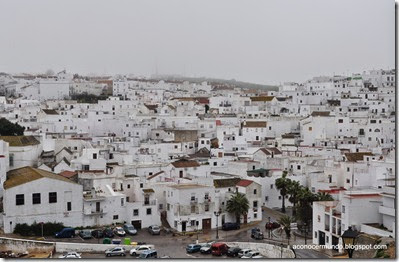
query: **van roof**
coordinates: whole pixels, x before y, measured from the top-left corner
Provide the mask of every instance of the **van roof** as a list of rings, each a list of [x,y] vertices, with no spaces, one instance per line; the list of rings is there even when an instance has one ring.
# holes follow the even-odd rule
[[[216,243],[215,243],[211,246],[217,247],[222,246],[227,244],[220,242]]]

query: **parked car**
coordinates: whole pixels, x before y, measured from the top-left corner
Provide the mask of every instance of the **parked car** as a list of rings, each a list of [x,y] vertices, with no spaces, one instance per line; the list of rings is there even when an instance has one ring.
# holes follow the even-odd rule
[[[58,238],[68,238],[75,237],[75,229],[73,228],[64,228],[59,232],[55,233],[55,237]]]
[[[258,240],[264,239],[264,235],[260,230],[259,228],[252,228],[251,233],[251,238]]]
[[[124,224],[123,228],[126,233],[130,235],[136,235],[137,233],[137,231],[132,224]]]
[[[280,227],[281,225],[279,223],[275,222],[268,222],[267,224],[266,222],[265,228],[268,229],[275,229]]]
[[[190,244],[186,246],[186,252],[189,253],[195,253],[200,251],[201,247],[201,245],[197,244]]]
[[[259,258],[263,257],[259,255],[261,254],[257,251],[250,251],[252,252],[247,252],[246,254],[241,257],[242,258]]]
[[[125,253],[126,251],[124,247],[115,247],[110,249],[109,249],[105,251],[105,255],[108,257],[113,256],[123,256],[127,255]]]
[[[66,259],[75,258],[81,258],[81,254],[76,252],[69,252],[64,254],[58,257],[61,258],[68,258]]]
[[[206,243],[202,245],[201,246],[200,252],[203,254],[211,254],[211,247],[214,242],[209,242],[207,243]]]
[[[252,252],[252,250],[250,249],[243,249],[238,253],[238,257],[241,257],[245,255],[250,252]]]
[[[130,251],[130,255],[133,256],[137,256],[144,252],[145,251],[151,250],[155,248],[154,247],[153,245],[141,245],[131,249]]]
[[[160,227],[156,225],[151,225],[153,226],[148,227],[148,232],[153,235],[160,235]]]
[[[91,230],[82,230],[79,232],[79,236],[83,239],[91,239],[92,237]]]
[[[110,238],[114,237],[114,234],[111,228],[106,228],[105,230],[104,228],[103,235],[105,237]]]
[[[233,247],[229,248],[227,252],[227,256],[232,257],[237,257],[239,253],[241,250],[241,248],[236,247]]]
[[[118,236],[122,236],[122,237],[126,235],[126,232],[124,231],[122,227],[116,227],[114,230],[114,234]]]
[[[228,247],[225,243],[219,242],[217,243],[212,244],[211,249],[212,255],[217,256],[221,256],[225,254],[227,254],[228,248]]]
[[[99,229],[94,229],[96,230],[92,230],[91,233],[94,238],[102,238],[104,235],[103,230]]]
[[[143,253],[140,254],[139,258],[146,258],[150,259],[157,258],[157,251],[153,249],[152,250],[148,250],[143,252]]]
[[[225,231],[229,230],[233,230],[240,229],[240,225],[237,223],[224,223],[222,226],[222,230],[226,230]]]

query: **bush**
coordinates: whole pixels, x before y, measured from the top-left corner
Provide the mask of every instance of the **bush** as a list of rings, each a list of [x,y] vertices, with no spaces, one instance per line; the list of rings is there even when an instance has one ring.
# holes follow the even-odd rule
[[[21,224],[17,224],[14,229],[14,234],[19,234],[23,236],[42,236],[42,225],[35,222],[31,225],[27,225],[26,223]],[[43,236],[52,236],[57,232],[61,231],[61,230],[66,227],[61,223],[59,223],[47,222],[43,224]]]

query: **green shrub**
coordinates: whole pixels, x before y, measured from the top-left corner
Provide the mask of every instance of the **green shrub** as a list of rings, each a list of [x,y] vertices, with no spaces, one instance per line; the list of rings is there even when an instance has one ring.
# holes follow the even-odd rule
[[[17,224],[14,229],[14,234],[19,234],[23,236],[42,236],[42,225],[39,223],[34,222],[32,225],[28,225],[25,223],[21,224]],[[43,224],[43,236],[52,236],[57,232],[61,231],[65,226],[61,223],[51,222],[47,222]]]

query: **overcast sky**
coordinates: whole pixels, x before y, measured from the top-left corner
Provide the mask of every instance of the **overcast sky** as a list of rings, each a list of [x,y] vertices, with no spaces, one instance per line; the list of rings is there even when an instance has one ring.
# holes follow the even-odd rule
[[[64,69],[73,73],[95,73],[99,74],[130,73],[138,75],[150,75],[156,72],[163,74],[179,74],[189,76],[202,76],[241,80],[266,84],[276,84],[286,81],[303,81],[313,76],[360,72],[367,69],[393,68],[395,59],[394,16],[395,4],[393,0],[261,0],[257,1],[249,0],[141,0],[108,0],[0,0],[0,71],[12,73],[19,72],[45,72],[48,68],[58,72]]]

